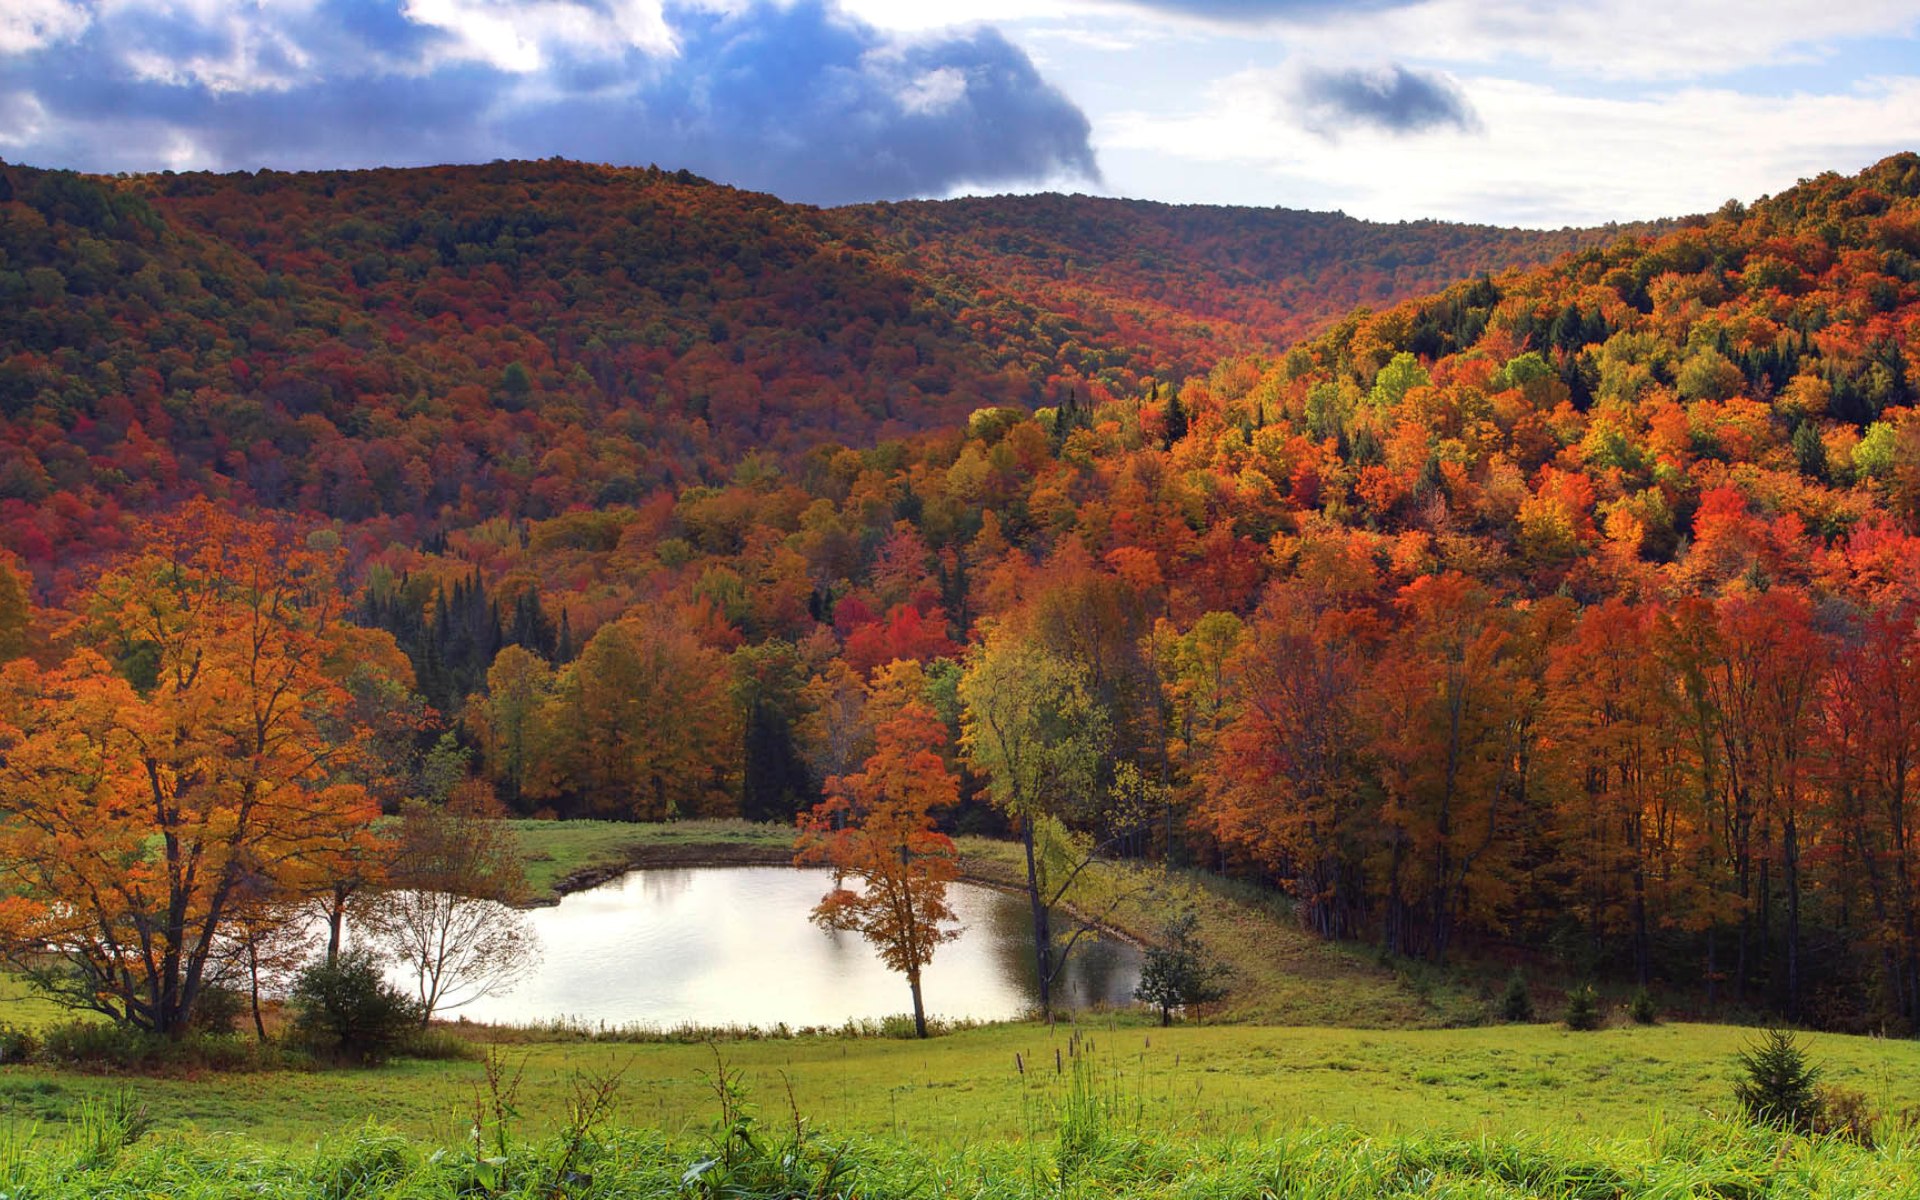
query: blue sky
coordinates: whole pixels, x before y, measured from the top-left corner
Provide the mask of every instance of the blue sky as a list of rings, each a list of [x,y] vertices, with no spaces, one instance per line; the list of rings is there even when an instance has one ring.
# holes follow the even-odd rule
[[[1895,150],[1920,149],[1920,0],[1347,0],[979,0],[965,5],[912,0],[10,0],[0,1],[0,158],[99,171],[398,165],[554,156],[678,167],[812,203],[1050,189],[1176,201],[1319,208],[1390,220],[1426,217],[1546,226],[1685,214],[1779,190],[1822,170],[1854,171]]]

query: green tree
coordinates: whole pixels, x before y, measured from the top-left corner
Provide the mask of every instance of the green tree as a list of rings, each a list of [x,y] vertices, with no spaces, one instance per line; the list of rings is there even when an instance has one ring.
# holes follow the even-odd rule
[[[1212,958],[1207,948],[1197,935],[1197,917],[1190,911],[1175,916],[1164,925],[1160,944],[1148,949],[1144,958],[1141,979],[1134,992],[1135,998],[1158,1009],[1162,1026],[1170,1026],[1174,1009],[1218,1000],[1226,994],[1227,967]]]
[[[963,747],[972,766],[988,777],[990,799],[1019,825],[1025,858],[1027,893],[1032,913],[1041,1010],[1052,1012],[1052,986],[1066,957],[1055,953],[1050,910],[1073,885],[1090,854],[1066,871],[1045,872],[1039,833],[1050,823],[1089,806],[1099,786],[1100,768],[1110,740],[1106,712],[1090,695],[1086,669],[1001,629],[994,631],[970,653],[960,688],[963,711]]]
[[[1739,1053],[1743,1076],[1736,1082],[1735,1097],[1753,1123],[1793,1129],[1803,1133],[1811,1131],[1819,1114],[1819,1102],[1815,1088],[1821,1072],[1810,1061],[1793,1033],[1780,1029],[1768,1029],[1758,1042]]]

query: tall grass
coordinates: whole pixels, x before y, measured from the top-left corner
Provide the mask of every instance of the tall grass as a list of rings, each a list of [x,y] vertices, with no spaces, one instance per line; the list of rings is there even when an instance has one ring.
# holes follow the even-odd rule
[[[737,1110],[704,1136],[673,1140],[648,1130],[605,1128],[570,1151],[565,1138],[513,1144],[488,1157],[482,1174],[465,1148],[425,1148],[376,1126],[361,1127],[303,1152],[264,1153],[236,1140],[185,1136],[115,1147],[113,1137],[41,1141],[22,1154],[9,1134],[0,1137],[0,1191],[23,1200],[154,1197],[199,1200],[281,1197],[291,1200],[451,1200],[456,1197],[544,1200],[644,1197],[744,1200],[809,1197],[931,1197],[1000,1200],[1081,1197],[1193,1200],[1263,1197],[1290,1200],[1373,1200],[1380,1197],[1444,1196],[1464,1200],[1646,1200],[1912,1196],[1920,1174],[1920,1146],[1909,1132],[1869,1151],[1847,1143],[1728,1125],[1709,1125],[1649,1141],[1586,1142],[1560,1137],[1462,1139],[1419,1135],[1377,1139],[1344,1127],[1302,1128],[1266,1138],[1193,1141],[1144,1134],[1085,1140],[1086,1129],[1060,1129],[1034,1142],[985,1144],[935,1153],[898,1139],[836,1139],[796,1122],[757,1123]]]

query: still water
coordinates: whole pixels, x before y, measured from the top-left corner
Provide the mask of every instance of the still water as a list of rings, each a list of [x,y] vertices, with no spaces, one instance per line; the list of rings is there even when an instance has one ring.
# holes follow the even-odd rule
[[[483,998],[444,1015],[494,1022],[533,1022],[561,1018],[597,1024],[829,1025],[911,1011],[905,976],[888,970],[860,935],[821,930],[809,921],[810,909],[832,885],[829,870],[776,867],[643,869],[529,914],[543,947],[541,966],[506,995]],[[922,981],[928,1013],[936,1016],[993,1020],[1017,1017],[1036,1002],[1030,923],[1025,898],[959,882],[950,886],[949,898],[963,931],[958,939],[940,946]],[[1139,977],[1140,953],[1122,942],[1080,940],[1060,991],[1069,1006],[1128,1003]]]

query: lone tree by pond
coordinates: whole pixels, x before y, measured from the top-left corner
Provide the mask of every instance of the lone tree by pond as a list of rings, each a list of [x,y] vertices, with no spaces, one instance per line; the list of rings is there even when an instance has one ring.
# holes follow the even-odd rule
[[[414,800],[404,807],[394,835],[394,860],[387,873],[389,886],[365,914],[373,941],[416,980],[419,1024],[425,1025],[435,1014],[507,991],[536,968],[541,958],[539,943],[526,916],[514,907],[527,899],[528,889],[518,845],[490,785],[479,779],[460,783],[443,805]]]
[[[945,727],[933,710],[916,696],[899,701],[881,690],[869,701],[869,709],[899,706],[875,725],[875,748],[860,772],[827,780],[827,800],[801,816],[796,861],[833,867],[837,886],[817,904],[812,918],[822,926],[859,933],[876,947],[887,966],[908,976],[916,1034],[927,1036],[921,976],[939,944],[957,937],[958,930],[942,926],[955,918],[946,898],[948,884],[958,876],[957,852],[950,838],[935,828],[930,812],[958,802],[958,784],[938,752],[946,741]],[[858,891],[844,886],[849,879],[860,883]]]
[[[1161,945],[1149,948],[1145,955],[1141,977],[1134,994],[1136,999],[1158,1009],[1163,1026],[1171,1025],[1173,1009],[1220,1000],[1226,993],[1227,968],[1213,959],[1197,935],[1197,917],[1186,911],[1168,921],[1163,930]]]
[[[963,704],[963,745],[972,767],[987,777],[989,798],[1020,830],[1026,866],[1026,888],[1032,919],[1041,1015],[1051,1018],[1054,986],[1074,943],[1056,947],[1052,923],[1053,910],[1069,893],[1100,847],[1071,838],[1065,821],[1100,790],[1101,768],[1112,740],[1107,712],[1089,692],[1087,670],[1001,627],[972,649],[958,690]]]

